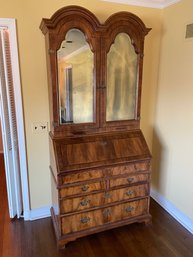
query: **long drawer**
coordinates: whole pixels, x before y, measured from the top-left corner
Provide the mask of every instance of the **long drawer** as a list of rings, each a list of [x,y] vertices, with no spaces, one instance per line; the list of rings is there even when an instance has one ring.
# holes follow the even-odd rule
[[[78,231],[85,230],[90,228],[99,226],[104,224],[118,221],[126,219],[137,216],[143,215],[148,213],[148,198],[145,198],[140,200],[126,203],[106,208],[100,209],[94,211],[86,212],[80,214],[76,214],[62,217],[61,220],[61,228],[62,234],[65,234]]]
[[[149,192],[149,189],[148,184],[142,184],[144,185],[134,186],[113,190],[108,191],[94,194],[86,195],[87,196],[78,197],[67,199],[60,199],[60,209],[61,213],[65,213],[78,211],[103,205],[115,202],[117,202],[125,200],[134,198],[139,197],[147,196]]]

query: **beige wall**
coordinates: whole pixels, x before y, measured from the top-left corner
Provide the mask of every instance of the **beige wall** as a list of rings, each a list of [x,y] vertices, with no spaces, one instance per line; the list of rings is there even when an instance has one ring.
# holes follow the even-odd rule
[[[160,70],[157,97],[153,143],[154,168],[153,177],[153,188],[160,193],[175,206],[190,218],[193,219],[193,207],[192,203],[193,189],[192,183],[193,179],[193,92],[193,39],[189,40],[184,40],[185,32],[185,28],[186,24],[193,23],[193,0],[184,0],[179,3],[164,10],[163,17],[163,34],[161,47]]]
[[[43,17],[48,18],[58,9],[66,5],[70,5],[74,4],[83,6],[94,12],[101,22],[104,22],[108,16],[118,11],[129,11],[135,13],[143,20],[147,27],[152,27],[152,30],[147,37],[145,47],[144,80],[143,85],[142,114],[142,127],[150,147],[152,144],[152,134],[154,121],[155,101],[159,56],[161,29],[161,24],[162,12],[161,10],[123,5],[115,4],[94,0],[90,1],[86,0],[76,0],[78,1],[68,0],[64,1],[60,0],[36,0],[32,1],[14,0],[6,0],[1,3],[0,13],[0,17],[5,18],[16,18],[17,22],[18,38],[22,87],[24,103],[24,109],[27,145],[27,151],[29,174],[30,199],[32,208],[37,208],[49,205],[51,202],[49,166],[48,134],[33,134],[31,128],[32,122],[44,121],[48,121],[49,117],[47,79],[45,49],[44,37],[39,29],[39,25]]]

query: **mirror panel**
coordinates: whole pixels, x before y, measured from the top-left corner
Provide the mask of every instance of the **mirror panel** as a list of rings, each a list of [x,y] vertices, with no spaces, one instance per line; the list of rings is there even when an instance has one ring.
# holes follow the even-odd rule
[[[67,32],[65,39],[61,44],[60,48],[57,52],[58,75],[59,91],[60,120],[60,124],[67,124],[71,123],[73,124],[94,122],[95,119],[94,114],[94,88],[93,83],[94,56],[89,45],[86,41],[85,36],[80,30],[76,29],[72,29]]]
[[[129,36],[125,33],[119,33],[116,37],[114,42],[111,46],[110,50],[107,55],[107,95],[106,116],[106,120],[109,121],[130,120],[135,119],[136,115],[137,93],[137,89],[138,57],[132,44]]]

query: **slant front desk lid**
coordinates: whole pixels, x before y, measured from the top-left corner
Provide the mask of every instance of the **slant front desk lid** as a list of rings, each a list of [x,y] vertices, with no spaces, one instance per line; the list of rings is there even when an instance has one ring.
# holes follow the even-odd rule
[[[54,144],[55,156],[57,165],[58,173],[60,173],[80,169],[99,167],[104,165],[119,164],[132,161],[145,160],[151,158],[151,155],[142,133],[139,129],[135,131],[126,132],[118,133],[97,135],[93,135],[81,137],[77,137],[62,139],[57,139],[53,140]]]

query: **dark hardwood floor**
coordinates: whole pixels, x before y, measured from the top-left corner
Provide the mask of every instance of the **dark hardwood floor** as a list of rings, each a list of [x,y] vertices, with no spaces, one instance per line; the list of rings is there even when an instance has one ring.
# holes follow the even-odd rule
[[[8,213],[4,171],[3,168],[3,160],[1,155],[0,160],[0,257],[62,257],[60,256],[68,257],[193,257],[193,236],[178,223],[153,200],[151,202],[151,213],[153,217],[153,224],[149,226],[146,226],[142,224],[134,224],[111,230],[82,238],[68,244],[66,249],[59,251],[57,250],[51,220],[50,218],[42,219],[41,220],[24,222],[21,218],[21,220],[10,221]]]

